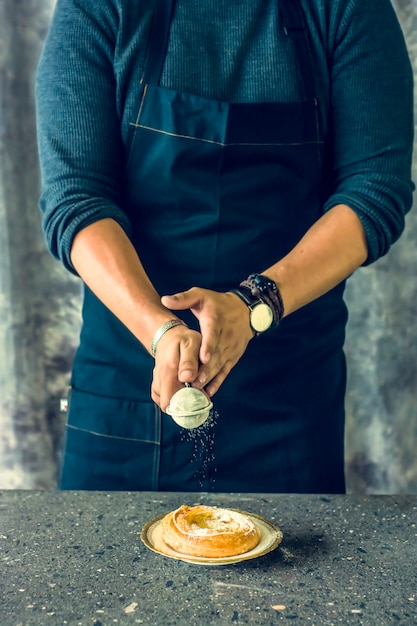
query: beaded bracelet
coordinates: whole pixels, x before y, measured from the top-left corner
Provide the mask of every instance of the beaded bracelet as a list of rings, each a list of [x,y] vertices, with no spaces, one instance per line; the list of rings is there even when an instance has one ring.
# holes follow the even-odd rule
[[[173,319],[164,323],[156,332],[153,338],[151,346],[151,354],[155,359],[157,345],[162,337],[167,331],[176,326],[183,325],[185,326],[185,323],[181,320],[177,319]]]

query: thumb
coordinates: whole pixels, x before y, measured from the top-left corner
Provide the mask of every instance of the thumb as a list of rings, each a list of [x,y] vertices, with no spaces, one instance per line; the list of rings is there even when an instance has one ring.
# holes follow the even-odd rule
[[[179,292],[175,294],[169,295],[164,295],[161,299],[161,303],[166,307],[172,310],[181,310],[188,309],[193,306],[196,302],[196,297],[191,295],[191,290],[183,292]]]

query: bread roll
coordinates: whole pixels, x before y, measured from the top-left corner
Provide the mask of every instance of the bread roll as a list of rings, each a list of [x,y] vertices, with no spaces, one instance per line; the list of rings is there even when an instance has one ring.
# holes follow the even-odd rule
[[[166,515],[161,521],[163,542],[181,554],[199,557],[219,558],[233,556],[245,553],[256,547],[260,540],[261,534],[258,527],[249,516],[229,509],[200,505],[192,507],[183,505],[178,509]]]

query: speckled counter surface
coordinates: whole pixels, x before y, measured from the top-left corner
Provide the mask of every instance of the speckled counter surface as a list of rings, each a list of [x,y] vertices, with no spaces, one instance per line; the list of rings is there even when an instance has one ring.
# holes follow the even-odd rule
[[[112,624],[175,625],[219,625],[300,623],[315,626],[338,624],[390,625],[399,623],[408,626],[417,624],[417,496],[373,496],[367,497],[248,494],[125,493],[4,491],[0,496],[0,626],[39,625],[108,625]],[[183,504],[198,503],[237,508],[261,515],[278,525],[284,533],[283,544],[273,552],[260,558],[236,564],[211,567],[191,564],[167,558],[149,550],[140,540],[141,527],[148,521]]]

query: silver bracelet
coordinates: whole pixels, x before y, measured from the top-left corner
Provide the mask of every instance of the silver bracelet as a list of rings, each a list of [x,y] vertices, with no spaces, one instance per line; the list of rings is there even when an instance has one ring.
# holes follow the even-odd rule
[[[156,332],[153,338],[151,346],[151,354],[155,359],[157,345],[162,337],[167,331],[176,326],[181,325],[185,325],[185,323],[178,319],[173,319],[164,323]]]

